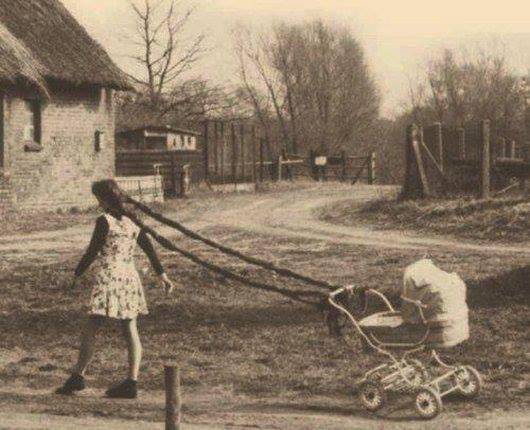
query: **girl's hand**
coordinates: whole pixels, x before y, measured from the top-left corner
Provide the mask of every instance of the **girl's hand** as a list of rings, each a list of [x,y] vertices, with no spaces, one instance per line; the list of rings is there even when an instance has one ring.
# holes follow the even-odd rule
[[[165,289],[166,294],[170,294],[174,289],[175,287],[173,283],[169,278],[166,273],[164,273],[160,275],[160,279]]]

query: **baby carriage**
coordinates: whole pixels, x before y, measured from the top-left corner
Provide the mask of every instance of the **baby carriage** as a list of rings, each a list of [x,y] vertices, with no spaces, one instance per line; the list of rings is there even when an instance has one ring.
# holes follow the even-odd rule
[[[480,374],[471,366],[445,364],[435,350],[449,348],[461,343],[469,337],[467,306],[465,302],[465,285],[457,275],[447,273],[439,269],[429,260],[422,260],[408,267],[405,272],[400,311],[396,311],[386,296],[376,290],[350,286],[342,287],[329,295],[330,304],[344,314],[361,336],[366,345],[387,358],[385,362],[367,372],[360,383],[359,394],[361,402],[367,410],[375,412],[384,406],[389,391],[411,393],[414,397],[415,409],[421,418],[432,419],[442,411],[442,398],[450,393],[457,392],[468,399],[479,395],[482,384]],[[347,307],[345,299],[355,297],[356,294],[377,297],[387,309],[382,312],[377,312],[358,320]],[[423,351],[431,352],[428,365],[412,356]]]

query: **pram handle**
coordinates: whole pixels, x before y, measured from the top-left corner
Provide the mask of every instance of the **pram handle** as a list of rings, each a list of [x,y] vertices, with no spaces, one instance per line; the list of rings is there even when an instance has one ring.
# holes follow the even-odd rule
[[[338,289],[334,291],[329,294],[329,299],[332,300],[337,296],[345,292],[349,292],[351,293],[357,290],[361,291],[365,294],[370,294],[377,297],[385,304],[389,311],[395,311],[392,305],[388,299],[381,293],[376,290],[370,288],[362,287],[354,285],[348,285]],[[365,301],[365,312],[367,304]]]
[[[334,291],[329,294],[329,298],[334,298],[344,292],[352,292],[356,289],[359,289],[360,287],[353,285],[346,285]]]

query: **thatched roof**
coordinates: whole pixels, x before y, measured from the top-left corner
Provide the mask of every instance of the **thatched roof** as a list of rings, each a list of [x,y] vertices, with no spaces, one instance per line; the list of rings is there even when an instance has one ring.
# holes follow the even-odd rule
[[[111,88],[127,90],[131,88],[125,75],[112,61],[103,48],[89,36],[85,29],[77,22],[59,0],[0,0],[0,81],[13,84],[22,83],[33,85],[42,92],[46,92],[46,85],[52,83],[64,83],[77,86],[88,85],[98,85]]]

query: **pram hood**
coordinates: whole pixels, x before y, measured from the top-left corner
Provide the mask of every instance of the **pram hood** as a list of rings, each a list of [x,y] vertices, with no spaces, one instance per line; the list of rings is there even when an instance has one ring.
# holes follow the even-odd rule
[[[463,280],[455,273],[449,273],[440,269],[429,259],[423,259],[408,266],[405,270],[402,289],[401,293],[403,297],[420,302],[427,307],[422,309],[427,322],[438,323],[444,328],[442,333],[443,343],[454,345],[461,342],[469,337],[468,314],[468,307],[466,301],[466,286]],[[407,323],[418,323],[422,321],[416,305],[402,300],[401,311],[403,321]]]

